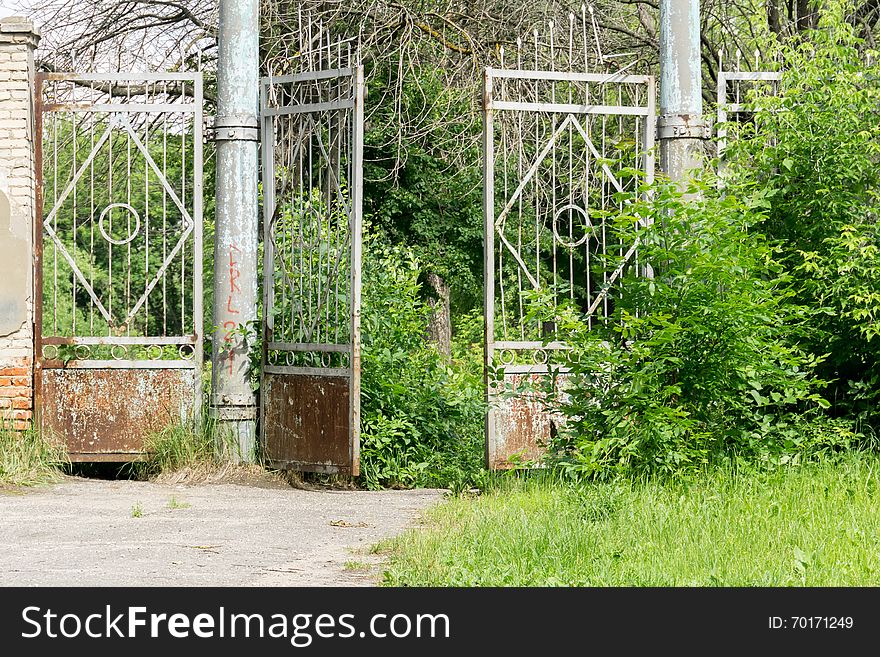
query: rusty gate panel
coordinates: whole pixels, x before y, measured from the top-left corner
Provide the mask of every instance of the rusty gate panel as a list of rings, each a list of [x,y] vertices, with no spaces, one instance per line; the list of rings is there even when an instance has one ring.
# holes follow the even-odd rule
[[[35,271],[35,412],[37,426],[64,441],[73,461],[130,460],[141,455],[148,432],[198,419],[202,403],[203,324],[202,309],[202,78],[200,73],[51,73],[38,73],[35,79],[37,188],[37,217]]]
[[[52,435],[63,436],[71,459],[75,461],[122,461],[140,457],[144,451],[144,438],[172,424],[184,422],[194,413],[192,391],[195,384],[193,369],[160,369],[148,370],[126,369],[74,369],[43,369],[41,374],[42,400],[43,409],[41,427]]]
[[[349,387],[347,378],[330,376],[296,376],[267,374],[264,379],[266,400],[263,433],[265,439],[264,456],[269,466],[303,471],[351,475],[350,441]]]
[[[517,40],[515,49],[499,52],[501,66],[484,70],[483,108],[485,388],[489,409],[486,420],[486,458],[491,469],[512,467],[517,461],[539,461],[553,427],[561,422],[537,391],[554,376],[560,385],[570,367],[567,355],[570,348],[557,330],[558,308],[567,305],[586,318],[587,327],[606,324],[622,287],[623,272],[631,267],[641,275],[652,276],[650,265],[639,261],[639,221],[623,240],[616,240],[612,223],[616,214],[625,214],[624,199],[639,192],[639,180],[624,172],[642,170],[649,185],[654,177],[655,83],[653,76],[625,73],[636,61],[615,72],[587,72],[608,70],[601,56],[591,59],[589,30],[596,28],[583,9],[580,21],[571,13],[567,30],[542,36],[535,29],[533,39]]]
[[[335,48],[304,52],[304,72],[263,78],[261,89],[262,171],[263,195],[263,361],[261,391],[261,448],[268,462],[276,467],[357,476],[359,472],[361,251],[364,72],[354,52]]]
[[[521,391],[516,394],[497,394],[493,414],[495,440],[487,444],[490,451],[487,459],[493,469],[505,469],[540,462],[556,429],[561,426],[563,419],[560,414],[547,411],[546,394],[542,389],[546,375],[541,373],[507,373],[499,383],[508,391]],[[560,393],[564,388],[567,375],[561,373],[556,380],[556,392]]]

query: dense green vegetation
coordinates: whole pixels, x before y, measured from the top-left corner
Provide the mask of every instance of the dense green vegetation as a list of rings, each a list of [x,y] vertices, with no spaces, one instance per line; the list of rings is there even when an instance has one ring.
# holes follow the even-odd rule
[[[641,229],[641,255],[655,266],[654,278],[643,278],[634,267],[623,277],[624,294],[616,300],[611,322],[588,329],[576,306],[556,308],[556,319],[570,337],[573,379],[555,403],[569,419],[550,450],[553,461],[574,477],[607,477],[615,474],[664,473],[673,475],[732,458],[771,466],[823,458],[857,446],[873,446],[879,426],[876,405],[878,382],[877,319],[880,303],[877,239],[878,184],[876,163],[880,145],[876,119],[880,78],[848,26],[829,15],[810,40],[779,46],[783,77],[776,90],[758,86],[746,100],[754,112],[746,120],[726,126],[730,143],[721,180],[706,176],[691,189],[702,197],[686,200],[670,184],[656,184],[648,200],[627,199],[627,211],[615,217],[619,240],[626,240],[637,220],[651,225]]]
[[[425,339],[425,327],[430,309],[420,295],[419,263],[405,248],[388,246],[375,237],[367,244],[364,274],[362,417],[361,451],[363,480],[367,487],[394,486],[449,487],[458,491],[473,484],[482,467],[484,406],[482,402],[482,374],[480,356],[465,346],[448,359]]]
[[[661,180],[646,197],[622,197],[626,210],[615,215],[617,241],[628,247],[638,221],[642,256],[655,267],[652,279],[627,270],[608,325],[594,322],[591,331],[577,303],[554,307],[536,294],[532,312],[538,320],[553,319],[571,345],[569,384],[551,403],[567,417],[548,450],[549,471],[495,477],[479,499],[454,498],[428,514],[429,527],[382,544],[390,559],[384,582],[390,585],[653,585],[826,586],[878,584],[877,547],[878,318],[880,314],[880,265],[877,230],[880,81],[877,58],[831,8],[815,30],[785,43],[765,44],[783,73],[778,85],[756,85],[745,100],[753,112],[726,126],[729,144],[720,181],[707,173],[696,177],[687,197]]]

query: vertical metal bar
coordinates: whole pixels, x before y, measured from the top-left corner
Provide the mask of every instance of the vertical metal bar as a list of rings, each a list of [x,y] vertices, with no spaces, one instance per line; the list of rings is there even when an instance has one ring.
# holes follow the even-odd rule
[[[162,189],[162,259],[163,263],[167,261],[167,190],[163,184]],[[168,335],[167,326],[167,274],[163,274],[162,279],[162,308],[163,336]],[[162,159],[162,171],[167,171],[167,142],[168,128],[167,123],[168,113],[163,113]],[[167,80],[164,85],[164,97],[167,98]]]
[[[359,61],[356,70],[354,119],[352,139],[353,145],[352,216],[351,237],[351,366],[350,403],[350,454],[352,469],[352,477],[360,474],[360,389],[361,377],[360,373],[361,359],[360,331],[361,309],[362,208],[363,188],[363,142],[364,120],[364,70]]]
[[[569,122],[568,131],[568,203],[571,207],[574,202],[574,176],[573,125]],[[568,270],[569,298],[574,301],[574,247],[568,247],[569,272]],[[569,48],[568,52],[569,70],[573,70],[574,24],[574,12],[569,12]],[[570,207],[568,211],[569,219],[569,244],[574,244],[573,230],[574,216]],[[573,102],[572,88],[574,83],[567,83],[569,105]],[[556,212],[554,208],[554,218]]]
[[[305,127],[305,115],[300,115],[298,122],[299,126],[297,150],[298,154],[297,184],[296,188],[298,212],[297,216],[298,234],[299,241],[296,248],[299,264],[297,275],[299,290],[299,299],[291,301],[289,333],[292,341],[308,341],[304,334],[306,318],[305,307],[310,304],[310,300],[306,297],[305,242],[307,228],[304,223],[306,198],[304,192],[306,188],[305,171],[306,155],[303,141],[307,138]],[[301,322],[297,326],[294,307],[297,302],[300,306]],[[292,238],[289,243],[289,255],[292,267],[294,256]],[[302,94],[301,88],[297,88],[297,93]]]
[[[72,256],[75,263],[77,260],[77,218],[78,214],[77,201],[77,193],[78,181],[73,183],[72,196],[72,202],[73,206],[72,219],[72,236],[71,240],[72,248]],[[73,112],[71,117],[72,121],[71,133],[72,137],[72,153],[71,176],[74,176],[78,168],[77,165],[78,126],[77,113]],[[76,335],[76,319],[77,313],[76,302],[77,280],[75,271],[71,269],[71,335]],[[75,103],[75,84],[72,90],[73,94],[73,100]]]
[[[726,74],[721,67],[722,63],[720,62],[717,77],[716,104],[717,104],[717,121],[718,125],[717,132],[717,156],[719,164],[719,171],[723,160],[723,153],[726,146],[727,129],[723,126],[728,120],[726,108],[726,96],[727,78]]]
[[[95,158],[93,158],[90,163],[89,202],[90,206],[89,215],[89,283],[94,291],[95,261],[94,237],[96,200],[95,193],[94,174]],[[89,302],[89,335],[95,335],[94,322],[94,302]],[[90,122],[90,152],[94,150],[95,146],[94,130],[95,120],[94,117]]]
[[[516,136],[517,148],[517,180],[521,181],[524,174],[524,162],[525,158],[524,147],[523,112],[517,112],[517,132]],[[520,340],[526,340],[523,318],[525,311],[523,301],[523,273],[522,268],[519,264],[516,268],[517,276],[517,286],[518,308],[517,322],[519,326]],[[523,251],[523,194],[520,194],[517,203],[517,250],[521,255]],[[517,41],[517,69],[522,69],[522,41],[518,36]],[[518,93],[522,93],[525,88],[523,84],[519,83],[514,87]],[[536,102],[540,99],[535,98]]]
[[[551,133],[554,137],[551,150],[551,174],[550,185],[551,193],[550,216],[552,221],[557,205],[557,160],[556,151],[557,113],[553,112],[551,116]],[[554,310],[558,304],[559,275],[558,271],[557,244],[551,233],[551,243],[552,273],[551,284]],[[551,19],[549,23],[549,42],[550,70],[555,72],[556,68],[554,44],[554,23]],[[551,102],[556,104],[556,81],[550,81],[551,97]]]
[[[495,418],[491,403],[495,400],[491,390],[490,373],[493,367],[495,330],[494,325],[495,264],[494,257],[494,136],[492,100],[492,68],[487,66],[484,73],[483,94],[483,173],[484,187],[483,204],[484,226],[484,384],[487,404],[490,404],[486,417],[486,464],[491,468],[495,462]]]
[[[44,277],[43,260],[44,245],[43,236],[44,231],[43,220],[44,190],[43,151],[43,110],[44,76],[38,72],[34,75],[34,108],[35,130],[34,135],[35,191],[35,219],[33,223],[34,257],[34,361],[33,380],[34,402],[34,425],[39,431],[42,426],[42,375],[43,353],[42,345],[43,331],[43,281]]]
[[[307,306],[308,312],[307,323],[309,331],[316,321],[312,318],[315,307],[314,300],[315,284],[313,248],[308,248],[307,258],[308,264],[308,271],[306,279],[308,286]],[[310,117],[311,128],[308,134],[308,153],[307,157],[308,167],[308,179],[304,179],[304,189],[307,195],[305,202],[307,206],[312,204],[312,194],[313,182],[312,175],[314,170],[313,146],[315,123]],[[315,245],[315,220],[313,212],[309,212],[308,232],[309,245]],[[308,335],[309,342],[314,336]]]
[[[602,252],[602,266],[603,290],[607,289],[608,284],[607,249],[607,217],[604,213],[607,208],[607,194],[608,176],[603,167],[600,182],[600,206],[603,212],[602,217],[602,242],[601,246]],[[607,115],[603,114],[601,121],[601,156],[604,161],[606,157]],[[607,325],[608,309],[608,299],[609,295],[605,294],[602,301],[603,315],[603,324]],[[601,93],[603,102],[607,102],[607,87],[603,84]]]
[[[149,200],[149,184],[150,168],[146,158],[143,158],[144,188],[144,211],[143,224],[145,244],[144,249],[144,266],[145,270],[143,294],[148,294],[150,278],[150,232],[149,219],[150,215]],[[144,304],[144,326],[143,331],[144,335],[149,335],[149,324],[150,308],[149,299],[145,299]],[[146,148],[150,149],[150,135],[149,131],[151,124],[151,120],[144,120],[144,137],[143,142]],[[147,80],[145,87],[146,102],[150,102],[150,84]]]
[[[647,114],[644,119],[645,125],[643,132],[643,136],[644,144],[643,148],[644,168],[646,175],[646,184],[651,185],[654,181],[656,161],[655,148],[656,123],[657,119],[656,110],[656,79],[652,76],[648,78],[647,87],[647,95],[646,100]]]
[[[540,284],[541,279],[540,256],[540,197],[538,185],[538,178],[536,175],[531,182],[534,192],[535,212],[535,281]],[[535,153],[540,152],[539,133],[539,124],[543,119],[542,115],[534,114],[535,130]],[[539,70],[539,60],[538,29],[533,30],[534,42],[534,69]],[[540,84],[536,75],[535,84],[535,101],[540,103]]]
[[[203,81],[202,74],[199,70],[194,82],[194,95],[195,111],[193,115],[193,183],[192,188],[194,229],[193,234],[193,297],[192,330],[196,339],[193,348],[194,372],[194,396],[193,419],[197,426],[201,426],[202,419],[203,393],[202,379],[204,339],[203,278],[203,104]]]
[[[108,322],[107,331],[107,336],[112,335],[112,328],[114,289],[113,264],[113,243],[108,241],[108,292],[109,300],[107,308],[108,313],[112,320]],[[111,128],[111,132],[108,139],[108,168],[107,172],[108,190],[108,205],[114,203],[113,184],[113,149],[114,135]],[[112,209],[107,212],[108,227],[106,230],[107,234],[112,236],[112,225],[113,211]]]
[[[499,125],[500,129],[500,154],[503,197],[506,201],[509,197],[509,172],[508,167],[510,156],[508,133],[510,128],[510,121],[505,119],[510,115],[502,115]],[[513,313],[508,314],[507,298],[505,286],[504,267],[504,250],[499,248],[497,260],[498,272],[500,312],[502,320],[501,332],[505,340],[510,339],[509,334],[510,317]],[[506,98],[506,79],[502,77],[499,81],[499,98]],[[504,51],[503,46],[500,51],[500,68],[504,69]],[[506,221],[498,228],[499,232],[505,231],[507,222]],[[518,322],[522,324],[522,316],[516,318]],[[521,221],[521,217],[517,217],[517,222]]]
[[[125,306],[122,312],[127,312],[131,305],[132,259],[131,241],[126,242],[126,263]],[[131,136],[126,130],[126,179],[125,183],[126,203],[131,206]],[[126,211],[126,235],[131,235],[131,213]],[[127,95],[126,102],[131,104],[131,81],[129,81],[127,87]],[[130,335],[130,323],[127,323],[125,329],[127,335]],[[182,157],[185,157],[182,150]]]
[[[54,212],[53,227],[54,232],[58,235],[57,217],[61,214],[57,207],[58,199],[58,164],[57,160],[58,150],[58,138],[57,113],[52,113],[52,120],[53,152],[52,158],[53,182],[53,208]],[[53,335],[58,335],[58,317],[57,313],[58,305],[58,268],[57,264],[58,258],[57,247],[53,240],[53,284],[52,288],[53,304]],[[53,86],[55,93],[55,99],[57,103],[57,81]]]
[[[272,237],[276,201],[275,192],[275,148],[274,117],[266,113],[269,101],[268,96],[270,82],[264,82],[260,87],[261,95],[261,141],[263,200],[263,317],[262,323],[263,333],[261,380],[261,390],[266,391],[265,367],[268,362],[268,343],[274,339],[274,276],[275,262],[274,243]],[[259,410],[260,416],[261,439],[265,445],[265,425],[266,399],[262,397]]]
[[[186,334],[186,325],[185,327],[186,316],[186,241],[184,240],[181,246],[180,255],[180,311],[181,315],[180,322],[180,331],[181,335]],[[186,154],[187,148],[186,141],[186,133],[185,126],[180,135],[181,145],[181,194],[180,199],[182,207],[187,208],[186,184],[187,180],[187,161]],[[181,97],[183,101],[186,97],[186,82],[181,82]],[[183,222],[183,216],[181,215],[180,219],[181,225]],[[167,171],[162,173],[167,176]]]

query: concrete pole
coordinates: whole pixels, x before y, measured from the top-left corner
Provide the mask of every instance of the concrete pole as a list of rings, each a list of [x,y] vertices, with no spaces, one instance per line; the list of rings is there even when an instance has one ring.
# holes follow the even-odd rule
[[[221,0],[219,18],[216,132],[216,202],[214,264],[213,347],[212,362],[211,414],[216,420],[224,451],[236,462],[253,462],[256,440],[256,399],[250,383],[249,346],[241,328],[257,327],[258,209],[258,180],[259,0]]]
[[[658,135],[660,146],[660,168],[670,179],[682,183],[686,181],[688,172],[701,167],[704,140],[709,137],[709,129],[703,118],[701,77],[699,0],[660,0],[660,116],[658,122]]]

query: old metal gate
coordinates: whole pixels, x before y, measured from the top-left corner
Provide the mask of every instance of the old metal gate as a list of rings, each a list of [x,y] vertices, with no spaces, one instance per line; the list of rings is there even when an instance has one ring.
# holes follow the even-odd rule
[[[568,70],[524,70],[521,53],[514,68],[486,69],[484,79],[485,357],[488,411],[486,431],[487,463],[493,470],[539,459],[559,420],[542,404],[544,382],[554,369],[561,374],[555,381],[558,391],[565,387],[564,341],[556,338],[556,323],[533,313],[539,304],[554,309],[564,298],[574,302],[588,315],[590,324],[605,321],[619,287],[618,280],[625,263],[637,264],[636,239],[626,250],[611,243],[607,212],[622,208],[617,192],[632,191],[635,181],[618,173],[627,166],[645,172],[650,183],[654,171],[655,85],[653,77],[641,75],[585,73]],[[613,269],[601,265],[612,248],[624,263]],[[570,45],[559,49],[566,63],[578,60]],[[539,51],[536,32],[534,54]],[[550,63],[560,60],[551,53]]]
[[[36,76],[37,130],[37,212],[40,219],[35,262],[36,330],[35,399],[38,427],[63,439],[73,461],[124,461],[140,456],[148,433],[193,419],[201,408],[202,330],[202,85],[201,73],[147,74],[98,74],[42,73]]]
[[[364,85],[362,67],[354,64],[262,79],[261,96],[262,159],[264,207],[264,346],[261,395],[261,440],[264,457],[270,465],[294,470],[359,475],[362,170]]]

